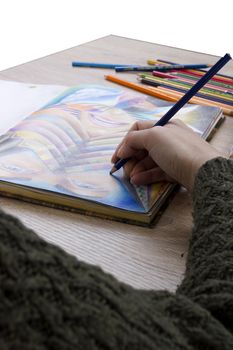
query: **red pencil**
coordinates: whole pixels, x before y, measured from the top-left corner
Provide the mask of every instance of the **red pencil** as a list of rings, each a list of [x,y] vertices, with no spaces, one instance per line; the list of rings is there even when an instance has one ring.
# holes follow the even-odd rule
[[[233,85],[233,78],[231,77],[226,76],[222,76],[219,74],[218,74],[211,78],[211,80],[212,80],[220,82],[231,85]],[[180,73],[185,73],[196,76],[200,77],[206,73],[205,71],[201,71],[190,69],[186,70],[180,70]],[[163,60],[151,60],[151,59],[146,62],[150,65],[154,64],[169,64],[167,65],[176,64],[173,62],[171,62]]]
[[[158,77],[171,79],[176,78],[177,80],[177,77],[168,73],[161,72],[157,71],[153,71],[152,73],[153,75]]]
[[[218,76],[215,76],[211,78],[211,80],[218,81],[229,85],[233,85],[233,79],[229,78],[226,78]],[[180,72],[186,73],[194,76],[202,76],[206,73],[205,72],[190,70],[181,70]]]
[[[192,84],[196,83],[195,82],[195,80],[189,79],[188,78],[175,75],[173,75],[165,73],[154,71],[152,73],[153,77],[154,76],[166,79],[170,79],[179,81],[188,82]],[[214,90],[221,91],[227,93],[233,93],[233,85],[232,88],[227,88],[222,86],[212,85],[211,83],[207,83],[206,85],[207,89],[208,87]],[[158,73],[160,74],[157,74]]]

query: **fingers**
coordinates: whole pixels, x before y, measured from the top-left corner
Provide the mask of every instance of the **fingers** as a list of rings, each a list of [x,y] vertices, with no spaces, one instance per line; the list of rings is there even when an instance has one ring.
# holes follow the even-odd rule
[[[144,185],[149,184],[160,181],[165,181],[174,182],[174,180],[168,176],[167,175],[162,169],[158,167],[155,163],[148,155],[146,156],[141,153],[141,160],[134,158],[127,162],[127,163],[124,168],[126,174],[130,179],[131,182],[136,185]]]
[[[145,156],[141,158],[141,160],[136,163],[134,167],[130,173],[130,177],[132,178],[135,174],[143,172],[151,169],[157,166],[153,160],[147,154],[146,158]]]
[[[146,185],[151,184],[156,182],[165,181],[174,182],[174,180],[167,176],[159,167],[155,167],[155,168],[137,173],[136,174],[132,176],[130,180],[132,184],[137,185]]]
[[[177,118],[178,119],[173,119],[169,121],[170,122],[166,124],[166,129],[167,127],[171,128],[169,127],[173,127],[175,126],[186,130],[190,130],[191,128],[188,126],[181,120]]]
[[[124,169],[125,174],[130,178],[139,173],[142,173],[153,168],[157,167],[157,166],[153,160],[143,151],[141,151],[137,153],[136,157],[132,158],[125,164]]]
[[[133,125],[128,133],[118,147],[112,158],[115,163],[120,158],[130,158],[124,168],[131,181],[137,185],[148,184],[158,181],[166,180],[171,182],[171,178],[185,186],[187,189],[192,190],[195,177],[200,167],[208,160],[219,156],[219,153],[191,129],[178,119],[174,119],[163,127],[159,126],[153,127],[153,121],[142,122],[138,122]]]
[[[123,143],[124,138],[117,147],[114,153],[111,158],[111,162],[114,164],[119,160],[118,153],[118,151]]]
[[[158,167],[154,161],[147,155],[148,156],[143,158],[137,163],[136,163],[134,167],[130,173],[130,182],[136,185],[144,185],[153,183],[161,181],[165,181],[174,182],[162,169]]]
[[[132,173],[133,171],[134,173],[135,166],[137,169],[137,164],[143,159],[147,156],[147,151],[146,153],[143,149],[142,151],[138,151],[135,155],[136,156],[132,158],[125,164],[124,169],[125,174],[127,177],[131,177]]]
[[[121,147],[124,143],[125,140],[132,131],[136,131],[143,130],[150,128],[154,125],[154,121],[137,121],[137,122],[133,124],[126,135],[121,142],[117,147],[111,159],[112,164],[113,163],[116,163],[119,159],[120,158],[118,154],[118,152]]]
[[[119,159],[120,158],[126,158],[131,156],[136,153],[136,150],[143,148],[141,147],[145,148],[145,146],[145,143],[149,139],[144,138],[144,143],[139,141],[143,141],[143,137],[145,137],[146,133],[138,133],[144,131],[148,129],[150,129],[154,126],[155,122],[151,120],[149,121],[138,121],[132,125],[128,132],[125,136],[121,142],[117,147],[111,159],[111,163],[116,163]],[[170,128],[174,128],[174,126],[185,129],[190,129],[183,122],[178,119],[175,119],[167,124],[166,127]],[[153,142],[153,138],[150,143],[147,145],[146,146],[151,146],[150,145],[151,142]],[[126,147],[129,146],[130,144],[130,147]]]
[[[138,121],[133,124],[129,130],[129,132],[132,131],[136,131],[143,130],[153,127],[155,123],[155,121],[149,120],[141,120],[143,121]]]
[[[148,130],[144,130],[140,131],[133,131],[129,132],[117,149],[112,157],[112,162],[115,163],[120,159],[118,158],[127,158],[135,156],[136,157],[138,152],[140,151],[144,151],[145,149],[144,141],[146,140],[145,134]]]
[[[127,158],[136,156],[137,152],[140,150],[145,150],[149,152],[154,146],[159,145],[163,143],[169,142],[170,137],[171,133],[179,137],[183,129],[187,132],[193,133],[193,131],[182,122],[178,119],[177,119],[170,122],[163,127],[157,126],[152,128],[154,121],[139,121],[133,124],[131,128],[127,134],[118,146],[112,157],[111,162],[115,163],[121,158]],[[170,140],[170,143],[174,143],[175,142]],[[171,131],[168,130],[171,129]]]
[[[145,141],[147,136],[147,130],[143,130],[141,131],[131,131],[124,140],[123,144],[121,146],[118,150],[117,156],[120,158],[125,158],[132,157],[136,155],[138,151],[143,150],[145,150]]]

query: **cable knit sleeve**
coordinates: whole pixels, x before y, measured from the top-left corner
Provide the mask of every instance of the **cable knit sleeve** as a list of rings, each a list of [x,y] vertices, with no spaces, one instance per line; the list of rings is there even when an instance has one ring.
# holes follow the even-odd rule
[[[199,349],[212,350],[233,350],[232,324],[233,296],[233,257],[232,250],[233,244],[232,233],[233,211],[233,162],[223,159],[216,159],[205,164],[197,175],[194,197],[194,228],[190,246],[186,274],[183,282],[175,294],[164,291],[151,291],[137,290],[120,282],[97,267],[86,264],[67,254],[59,248],[40,239],[34,232],[27,228],[17,219],[0,211],[0,350],[22,349],[27,350],[66,350],[81,349],[98,350],[102,349],[123,350],[171,350],[195,350]]]
[[[232,332],[233,328],[233,220],[233,161],[222,158],[217,158],[208,162],[202,166],[196,178],[193,196],[193,209],[194,225],[187,262],[185,277],[180,287],[178,288],[177,293],[185,295],[206,309],[227,328]]]

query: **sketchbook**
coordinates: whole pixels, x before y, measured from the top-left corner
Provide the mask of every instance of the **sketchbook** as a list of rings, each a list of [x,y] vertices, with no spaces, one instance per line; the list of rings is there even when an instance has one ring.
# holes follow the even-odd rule
[[[25,117],[0,137],[0,194],[7,196],[58,208],[70,210],[89,215],[142,225],[151,225],[159,214],[163,206],[174,188],[174,184],[159,182],[146,186],[133,186],[120,170],[112,176],[108,175],[112,166],[110,160],[113,152],[132,124],[137,120],[152,120],[156,122],[173,104],[139,93],[105,86],[84,85],[65,90],[65,91],[43,107]],[[190,126],[205,139],[209,138],[212,133],[219,124],[223,117],[220,109],[215,107],[191,105],[185,105],[176,116]]]

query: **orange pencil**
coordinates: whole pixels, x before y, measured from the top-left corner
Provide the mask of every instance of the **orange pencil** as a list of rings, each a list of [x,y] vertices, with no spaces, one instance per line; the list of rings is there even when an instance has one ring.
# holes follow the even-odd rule
[[[105,78],[107,80],[118,84],[132,89],[146,94],[151,96],[163,99],[172,102],[177,102],[183,95],[182,93],[162,87],[150,87],[150,88],[139,85],[141,84],[136,84],[119,78],[115,76],[110,75],[106,75]],[[194,97],[188,102],[195,104],[199,104],[209,106],[214,106],[222,108],[223,112],[228,115],[233,116],[233,109],[229,108],[227,105],[212,101],[211,102],[199,97]]]
[[[169,96],[165,93],[153,88],[149,87],[145,87],[140,84],[133,83],[119,78],[115,76],[110,75],[106,75],[105,78],[107,80],[118,84],[132,89],[152,96],[158,98],[173,102],[175,102],[178,100],[173,97]]]

